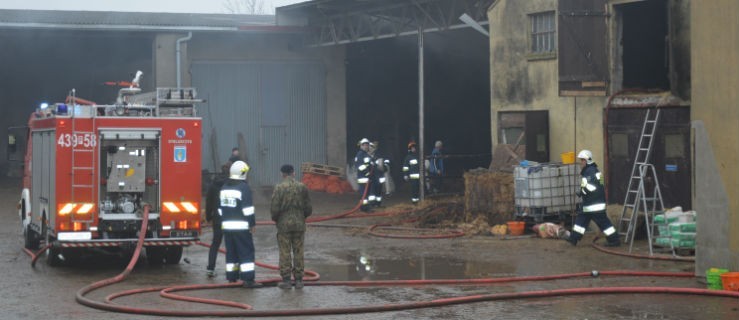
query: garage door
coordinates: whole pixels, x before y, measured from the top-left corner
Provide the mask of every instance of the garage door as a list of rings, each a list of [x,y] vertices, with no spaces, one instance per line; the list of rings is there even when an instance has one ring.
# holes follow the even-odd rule
[[[203,120],[203,169],[216,172],[229,156],[232,148],[239,146],[238,135],[243,136],[246,149],[246,159],[251,167],[249,179],[252,186],[272,186],[280,181],[279,168],[283,163],[293,164],[298,172],[302,162],[326,163],[326,121],[325,74],[322,64],[313,62],[195,62],[192,66],[192,80],[200,98],[208,100],[198,108]]]

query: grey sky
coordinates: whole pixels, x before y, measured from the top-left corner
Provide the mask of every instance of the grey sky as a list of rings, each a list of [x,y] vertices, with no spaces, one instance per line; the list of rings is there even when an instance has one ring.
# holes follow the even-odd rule
[[[47,10],[95,11],[120,11],[143,12],[175,12],[198,13],[228,13],[224,8],[224,4],[227,0],[0,0],[0,9],[24,9]],[[273,8],[306,1],[308,0],[263,0],[265,12],[269,14],[275,13]]]

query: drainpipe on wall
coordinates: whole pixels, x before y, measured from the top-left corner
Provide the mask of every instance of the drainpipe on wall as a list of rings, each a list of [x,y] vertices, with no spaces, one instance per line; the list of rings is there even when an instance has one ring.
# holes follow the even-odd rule
[[[176,80],[177,88],[181,88],[181,43],[188,41],[193,38],[192,37],[192,32],[188,32],[188,34],[186,37],[180,38],[176,40]]]

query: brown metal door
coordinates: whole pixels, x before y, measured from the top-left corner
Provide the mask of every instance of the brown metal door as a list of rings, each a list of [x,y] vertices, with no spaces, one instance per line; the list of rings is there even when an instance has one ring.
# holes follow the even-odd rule
[[[657,130],[655,144],[652,157],[660,182],[660,190],[666,207],[682,206],[685,211],[692,208],[691,197],[691,170],[690,129],[690,108],[667,108],[662,110]]]
[[[682,206],[685,211],[691,208],[691,192],[690,132],[689,108],[662,108],[652,151],[651,162],[656,168],[665,207]],[[610,109],[608,115],[608,176],[607,183],[609,203],[623,204],[628,184],[645,115],[645,109]]]
[[[607,136],[608,150],[608,177],[606,181],[606,185],[608,192],[608,202],[621,204],[624,200],[628,184],[639,139],[642,124],[645,113],[643,110],[631,109],[624,109],[618,110],[610,109],[608,112],[608,132]]]

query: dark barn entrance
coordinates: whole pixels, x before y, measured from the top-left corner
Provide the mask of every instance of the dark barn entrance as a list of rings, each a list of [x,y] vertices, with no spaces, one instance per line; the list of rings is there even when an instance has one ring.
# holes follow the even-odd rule
[[[425,155],[430,154],[436,140],[443,140],[445,154],[466,156],[448,158],[446,163],[448,175],[461,176],[466,169],[489,166],[491,141],[490,134],[488,39],[474,30],[468,28],[424,34],[425,76]],[[418,58],[417,35],[403,37],[349,44],[347,50],[347,159],[352,160],[357,150],[356,142],[363,137],[380,142],[380,151],[394,162],[393,174],[400,177],[400,163],[405,156],[407,143],[411,140],[418,141]]]

